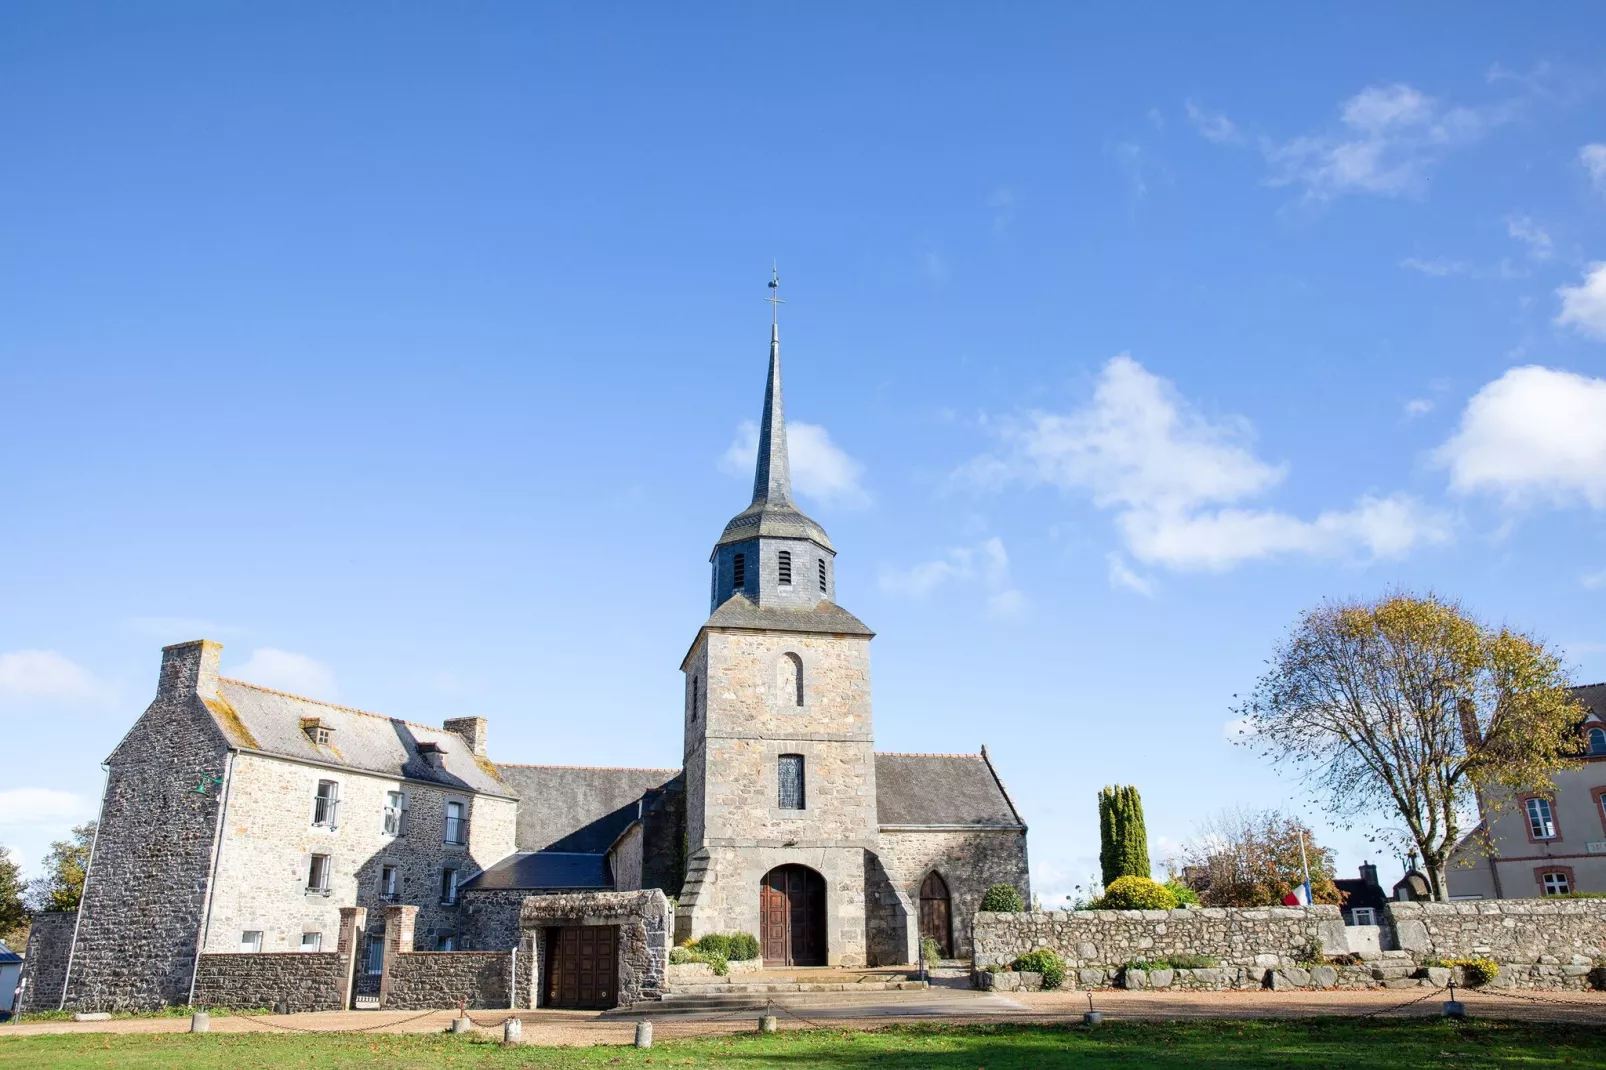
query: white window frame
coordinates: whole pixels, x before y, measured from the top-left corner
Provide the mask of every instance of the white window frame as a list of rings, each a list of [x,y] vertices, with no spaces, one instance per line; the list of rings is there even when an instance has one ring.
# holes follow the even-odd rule
[[[302,932],[300,950],[305,953],[316,953],[321,951],[322,932]]]
[[[382,824],[382,834],[393,837],[405,836],[407,825],[407,795],[403,790],[387,792]]]
[[[259,930],[246,930],[241,932],[240,943],[240,952],[253,954],[261,953],[264,933]]]
[[[1572,891],[1571,885],[1566,873],[1557,871],[1544,873],[1541,878],[1542,896],[1564,895]]]
[[[380,868],[378,894],[382,900],[392,901],[399,898],[400,881],[399,876],[399,868],[393,864],[382,864]]]
[[[459,898],[460,869],[452,865],[442,868],[441,883],[441,896],[440,903],[444,906],[454,906],[458,904]]]
[[[1536,840],[1553,840],[1558,838],[1553,806],[1550,800],[1537,796],[1528,798],[1525,803],[1525,811],[1531,837]],[[1536,811],[1542,807],[1542,817]]]
[[[309,854],[306,888],[307,894],[329,895],[332,866],[332,856],[324,852],[313,852]],[[322,872],[319,872],[319,859],[322,859]],[[322,880],[321,884],[315,882],[320,876]]]
[[[450,799],[445,802],[443,809],[443,843],[452,846],[466,846],[469,838],[469,808],[466,801]],[[457,807],[459,816],[454,819],[451,815],[453,806]],[[454,823],[459,838],[453,838]]]
[[[1351,909],[1351,925],[1377,925],[1374,907],[1357,907]]]
[[[314,827],[326,827],[334,831],[338,826],[338,821],[340,798],[340,788],[338,780],[319,779],[315,791],[312,821]]]

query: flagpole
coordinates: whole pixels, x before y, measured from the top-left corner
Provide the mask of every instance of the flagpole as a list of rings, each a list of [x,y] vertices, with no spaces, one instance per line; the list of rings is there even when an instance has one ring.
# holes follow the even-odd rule
[[[1313,899],[1311,882],[1305,845],[1304,831],[1301,826],[1299,834],[1302,867],[1305,879],[1305,905],[1312,905]]]

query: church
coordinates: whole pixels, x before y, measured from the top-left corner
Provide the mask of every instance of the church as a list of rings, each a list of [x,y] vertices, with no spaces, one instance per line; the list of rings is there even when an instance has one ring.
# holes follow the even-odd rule
[[[233,954],[318,953],[355,939],[356,992],[381,970],[385,918],[407,906],[407,942],[434,952],[514,948],[521,905],[532,896],[661,889],[671,902],[674,941],[737,931],[758,937],[766,967],[903,965],[917,960],[921,938],[934,940],[945,958],[970,955],[970,920],[989,886],[1008,883],[1030,901],[1025,825],[988,754],[881,754],[875,750],[870,669],[871,629],[837,602],[835,546],[794,501],[789,474],[778,326],[772,325],[752,501],[723,527],[710,556],[710,604],[683,657],[683,748],[678,769],[581,768],[494,761],[485,718],[455,716],[434,727],[291,695],[219,675],[219,643],[203,640],[164,647],[156,697],[109,757],[98,833],[79,911],[38,924],[31,1008],[130,1009],[193,1001],[201,965]],[[360,936],[341,923],[354,907],[374,919]]]

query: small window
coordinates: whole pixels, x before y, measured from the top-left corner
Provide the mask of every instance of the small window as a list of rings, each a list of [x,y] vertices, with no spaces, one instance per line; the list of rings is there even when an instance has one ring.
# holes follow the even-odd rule
[[[467,843],[468,826],[463,802],[447,802],[445,809],[445,830],[444,843],[452,845],[463,845]]]
[[[392,865],[386,865],[381,868],[379,884],[379,894],[382,899],[393,900],[398,897],[398,875],[396,867]]]
[[[364,969],[369,976],[377,976],[381,974],[383,969],[384,938],[382,933],[365,935]]]
[[[406,827],[406,799],[404,793],[398,791],[387,793],[383,817],[383,831],[385,835],[395,837],[404,835]]]
[[[799,707],[804,706],[804,674],[801,659],[796,653],[786,652],[780,658],[777,666],[779,690],[782,702]]]
[[[441,893],[440,900],[442,905],[456,905],[458,897],[458,869],[451,867],[443,869],[441,879]]]
[[[1598,727],[1591,727],[1587,734],[1587,753],[1591,756],[1601,756],[1606,755],[1606,731]]]
[[[1568,875],[1564,872],[1545,872],[1541,877],[1542,891],[1543,896],[1564,895],[1571,892],[1571,887]]]
[[[315,718],[302,718],[301,725],[303,730],[311,742],[317,746],[322,747],[330,745],[332,737],[332,728]]]
[[[822,557],[818,562],[818,580],[819,590],[821,594],[826,594],[828,589],[827,574],[827,567],[825,559]]]
[[[691,680],[691,719],[694,723],[698,718],[699,712],[700,682],[698,677],[693,676]]]
[[[241,953],[261,953],[263,937],[263,931],[245,931],[241,933],[239,949]]]
[[[307,889],[308,893],[329,894],[330,862],[330,856],[326,854],[312,854],[310,862],[307,883]]]
[[[805,805],[804,756],[796,754],[783,754],[778,757],[778,804],[781,809],[803,810]]]
[[[456,951],[458,942],[456,934],[443,934],[437,937],[436,948],[437,951],[447,952]]]
[[[1550,801],[1536,797],[1526,800],[1526,810],[1532,837],[1537,840],[1552,839],[1556,838],[1556,830]]]
[[[1358,907],[1351,910],[1351,924],[1357,926],[1368,926],[1376,924],[1374,909],[1369,907]]]
[[[312,825],[333,828],[337,826],[338,808],[338,784],[330,780],[320,780],[317,785]]]
[[[778,555],[779,584],[789,586],[792,582],[791,555],[789,551],[780,551]]]
[[[737,589],[741,589],[745,587],[745,555],[742,553],[736,553],[733,558],[733,586]]]
[[[312,953],[321,951],[321,943],[322,937],[321,932],[303,932],[301,942],[301,948],[302,952]]]

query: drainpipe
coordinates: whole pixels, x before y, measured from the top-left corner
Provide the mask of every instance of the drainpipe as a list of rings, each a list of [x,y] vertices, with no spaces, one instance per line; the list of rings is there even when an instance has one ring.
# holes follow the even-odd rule
[[[103,788],[100,806],[97,814],[96,835],[91,847],[89,859],[85,867],[84,883],[81,889],[79,905],[75,913],[75,921],[62,988],[57,1010],[63,1010],[70,986],[71,971],[76,951],[76,944],[82,922],[85,902],[89,888],[89,883],[103,819],[106,797],[109,791],[109,763],[102,763],[103,775]]]
[[[187,1003],[193,1005],[198,973],[199,959],[208,940],[217,880],[217,873],[221,858],[223,838],[226,833],[226,815],[232,796],[232,770],[237,751],[230,749],[226,753],[222,792],[223,796],[215,826],[213,852],[207,880],[206,901],[203,922],[198,934]]]

